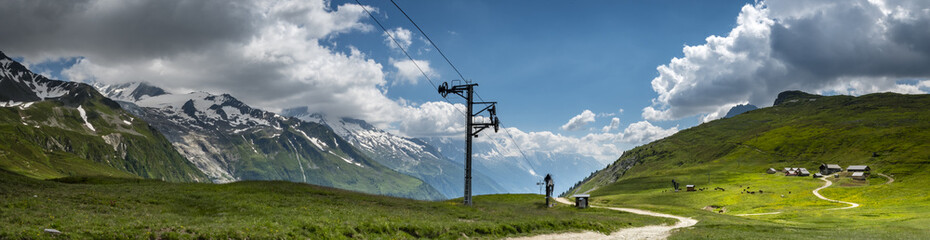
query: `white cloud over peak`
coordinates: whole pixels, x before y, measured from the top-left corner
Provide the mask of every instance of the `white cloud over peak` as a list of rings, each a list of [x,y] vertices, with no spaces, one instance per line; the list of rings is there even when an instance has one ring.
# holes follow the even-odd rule
[[[800,90],[817,93],[862,94],[889,91],[908,93],[924,93],[927,89],[921,87],[930,77],[930,26],[930,1],[793,1],[771,0],[743,7],[737,19],[737,25],[725,36],[709,36],[703,45],[683,47],[683,56],[657,68],[659,76],[652,80],[652,88],[658,95],[650,106],[643,109],[642,116],[650,120],[673,120],[700,114],[702,121],[712,120],[723,116],[730,107],[742,103],[748,103],[762,107],[771,105],[778,93],[788,90]],[[916,83],[899,83],[899,80],[917,79]]]
[[[566,131],[574,131],[583,130],[586,125],[590,123],[595,122],[595,115],[592,111],[588,110],[584,110],[582,113],[573,117],[565,124],[559,128]]]

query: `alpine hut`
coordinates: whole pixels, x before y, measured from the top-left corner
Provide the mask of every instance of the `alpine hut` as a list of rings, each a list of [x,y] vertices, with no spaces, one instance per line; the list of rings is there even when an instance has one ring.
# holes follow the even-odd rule
[[[838,172],[842,172],[844,170],[837,164],[827,164],[823,163],[819,168],[821,174],[826,175],[827,175]]]

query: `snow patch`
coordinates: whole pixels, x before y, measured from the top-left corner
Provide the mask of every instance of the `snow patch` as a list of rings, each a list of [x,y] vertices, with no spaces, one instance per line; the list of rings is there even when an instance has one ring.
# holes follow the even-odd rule
[[[19,105],[23,103],[19,102],[14,102],[11,100],[5,103],[0,103],[0,107],[14,107]]]
[[[365,167],[361,164],[356,162],[355,163],[352,159],[340,156],[331,151],[326,151],[329,153],[337,157],[350,164],[353,164],[359,167]]]
[[[36,102],[29,102],[27,103],[26,103],[21,106],[20,105],[20,109],[24,109],[28,108],[33,104]]]
[[[328,145],[320,140],[316,138],[310,137],[303,131],[299,129],[295,128],[294,128],[296,131],[300,133],[306,138],[310,141],[319,149],[324,149],[328,148]]]
[[[87,127],[93,131],[96,132],[96,131],[92,124],[88,122],[85,110],[84,110],[82,105],[77,108],[78,112],[79,110],[80,115],[84,122]]]

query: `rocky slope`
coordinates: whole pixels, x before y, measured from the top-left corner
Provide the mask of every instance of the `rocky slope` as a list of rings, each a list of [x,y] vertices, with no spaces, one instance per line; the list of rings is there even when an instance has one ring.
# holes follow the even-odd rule
[[[0,52],[0,141],[0,168],[28,176],[46,179],[82,175],[99,175],[125,177],[139,177],[181,182],[208,181],[208,177],[175,151],[167,139],[142,120],[121,109],[117,103],[103,96],[88,84],[52,80],[28,70],[22,65]]]
[[[420,139],[403,137],[392,134],[376,127],[362,120],[345,118],[329,119],[321,114],[308,113],[305,107],[283,110],[283,115],[296,117],[308,121],[323,124],[332,128],[335,133],[373,159],[396,171],[416,177],[428,183],[449,198],[459,197],[463,196],[464,178],[464,168],[462,162],[456,162],[445,156],[436,148]],[[473,194],[482,194],[509,192],[481,171],[473,171]]]
[[[142,83],[129,83],[118,85],[94,85],[102,92],[117,100],[123,108],[151,123],[154,128],[165,135],[179,152],[216,182],[226,182],[242,180],[283,180],[308,183],[370,193],[421,199],[439,199],[444,197],[433,188],[417,179],[394,171],[371,159],[337,135],[327,126],[286,117],[249,106],[227,94],[218,95],[202,92],[183,94],[171,94],[157,87]]]

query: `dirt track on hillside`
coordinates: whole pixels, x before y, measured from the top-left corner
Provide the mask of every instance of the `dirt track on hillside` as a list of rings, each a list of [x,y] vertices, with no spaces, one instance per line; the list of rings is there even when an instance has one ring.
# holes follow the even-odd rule
[[[639,209],[592,206],[593,207],[608,209],[618,211],[622,211],[637,214],[668,218],[673,218],[679,221],[675,224],[670,226],[666,225],[655,225],[631,228],[622,229],[609,235],[588,231],[577,233],[569,233],[549,234],[511,239],[532,240],[565,239],[665,239],[670,235],[672,230],[682,228],[693,226],[699,221],[690,218],[648,211]],[[574,204],[565,198],[557,198],[556,200],[561,203],[572,205]]]
[[[813,194],[819,198],[829,201],[839,203],[849,204],[850,206],[846,207],[829,209],[827,210],[838,210],[855,208],[860,206],[859,204],[850,202],[840,201],[826,198],[820,194],[819,195],[819,190],[826,188],[832,185],[832,181],[829,180],[825,178],[819,178],[827,183],[823,186],[812,191]]]

